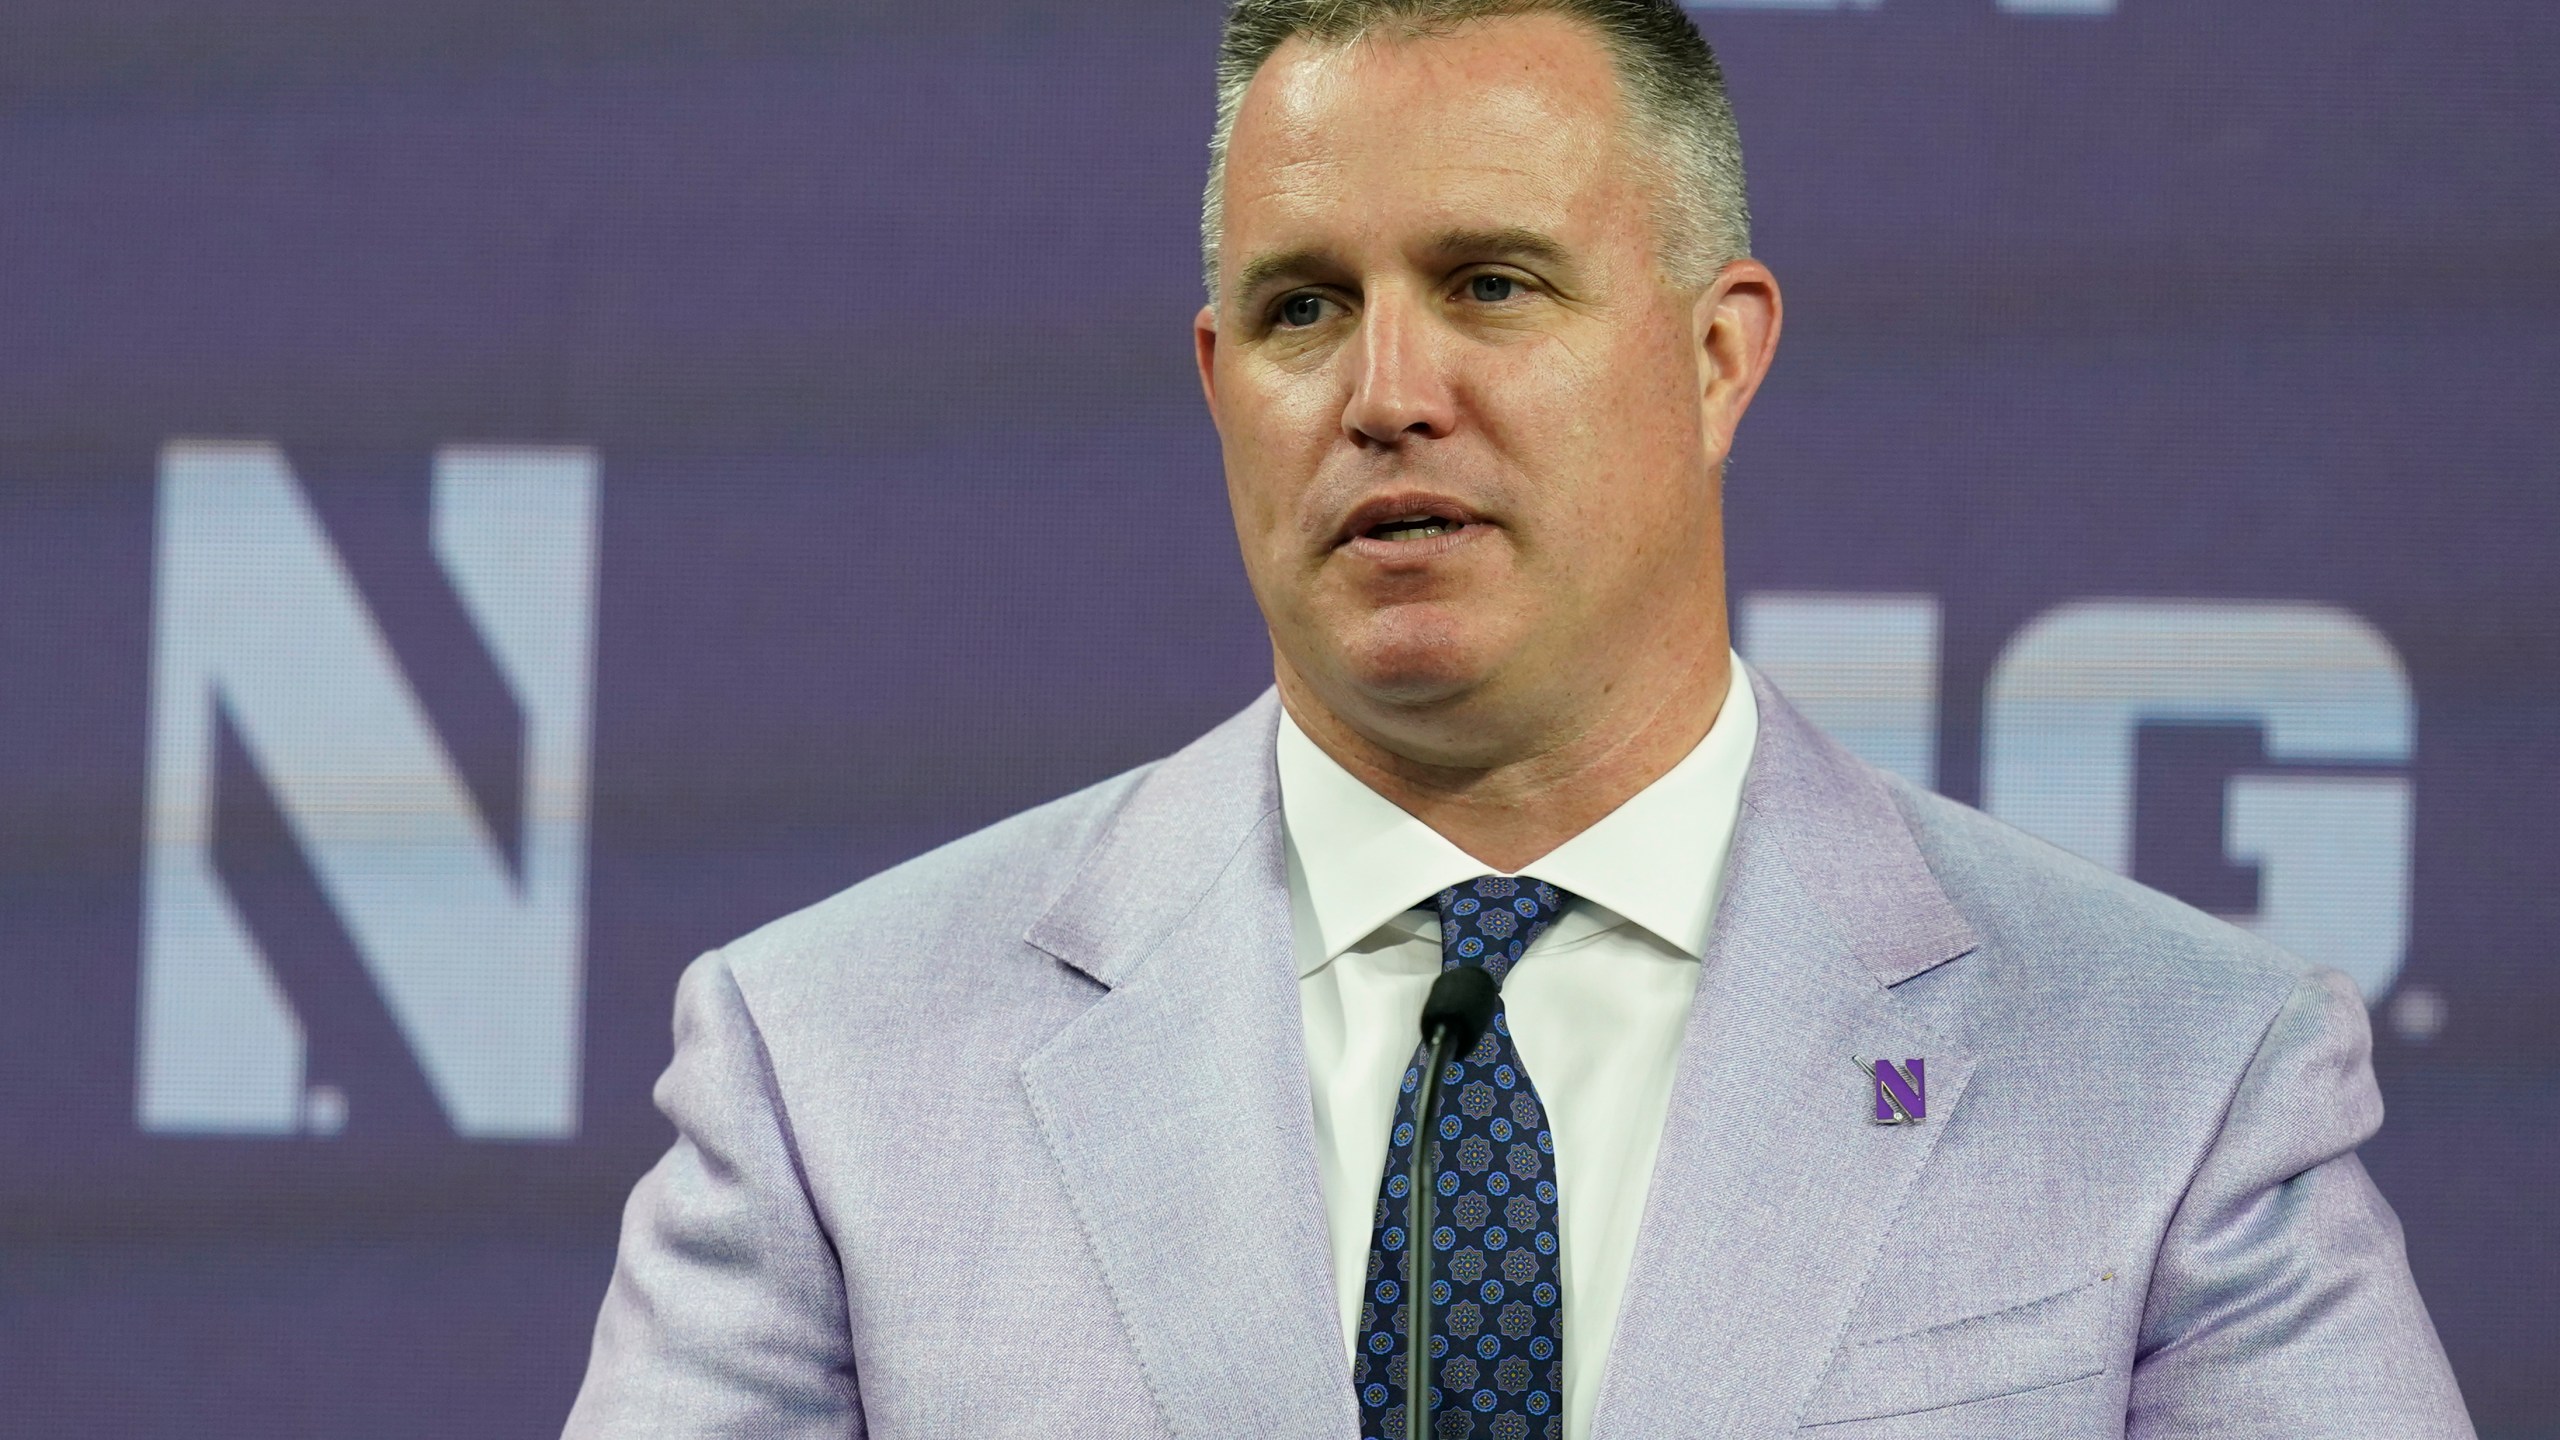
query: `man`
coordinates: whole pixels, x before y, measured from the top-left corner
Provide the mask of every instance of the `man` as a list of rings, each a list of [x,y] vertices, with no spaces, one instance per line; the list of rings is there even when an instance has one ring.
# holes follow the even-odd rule
[[[1724,456],[1779,336],[1779,288],[1748,250],[1738,151],[1714,58],[1668,0],[1243,0],[1229,20],[1204,231],[1212,299],[1194,328],[1247,572],[1272,633],[1277,690],[1178,754],[950,845],[701,960],[680,989],[677,1056],[658,1093],[681,1138],[634,1196],[572,1436],[1402,1436],[1415,1350],[1437,1434],[1485,1436],[2462,1436],[2471,1433],[2385,1208],[2351,1153],[2380,1119],[2362,1008],[2345,980],[1864,766],[1814,732],[1728,651],[1718,504]],[[1493,1022],[1418,1114],[1417,1015],[1437,974],[1471,966],[1502,984]],[[1438,1277],[1419,1338],[1398,1286],[1407,1244],[1430,1244]],[[1405,1166],[1424,1142],[1439,1223],[1409,1237]]]

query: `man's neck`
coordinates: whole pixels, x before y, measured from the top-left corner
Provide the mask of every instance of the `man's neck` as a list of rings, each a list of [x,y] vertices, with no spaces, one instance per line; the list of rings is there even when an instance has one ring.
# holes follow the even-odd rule
[[[1555,728],[1539,743],[1492,765],[1446,765],[1347,723],[1283,667],[1279,679],[1283,702],[1308,738],[1357,779],[1496,872],[1516,873],[1604,817],[1662,776],[1693,750],[1715,722],[1734,676],[1728,651],[1718,644],[1635,704],[1624,703]]]

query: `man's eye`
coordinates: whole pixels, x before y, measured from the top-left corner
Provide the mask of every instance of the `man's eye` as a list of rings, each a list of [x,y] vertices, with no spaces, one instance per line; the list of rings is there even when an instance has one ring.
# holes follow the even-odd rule
[[[1518,288],[1517,282],[1510,277],[1497,274],[1481,274],[1471,278],[1469,285],[1469,292],[1472,299],[1486,303],[1498,303],[1513,298]]]
[[[1313,325],[1321,318],[1323,302],[1321,297],[1311,294],[1297,294],[1284,299],[1279,308],[1279,317],[1282,325],[1299,328]]]

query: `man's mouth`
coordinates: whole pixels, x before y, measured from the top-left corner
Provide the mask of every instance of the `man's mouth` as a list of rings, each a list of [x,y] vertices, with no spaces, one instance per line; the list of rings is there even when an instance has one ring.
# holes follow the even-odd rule
[[[1390,547],[1416,547],[1418,553],[1429,554],[1455,542],[1481,519],[1471,511],[1444,496],[1409,494],[1378,497],[1357,507],[1347,516],[1337,543],[1362,549],[1382,559]]]
[[[1369,538],[1393,542],[1432,538],[1449,532],[1457,527],[1449,520],[1439,516],[1422,515],[1395,518],[1381,523],[1364,532]]]

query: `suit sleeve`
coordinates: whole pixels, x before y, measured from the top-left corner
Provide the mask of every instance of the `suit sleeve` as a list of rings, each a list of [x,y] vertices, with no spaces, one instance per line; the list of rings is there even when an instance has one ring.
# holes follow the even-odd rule
[[[616,1267],[596,1328],[588,1371],[566,1428],[566,1440],[628,1440],[632,1437],[753,1437],[757,1440],[841,1440],[863,1436],[840,1263],[811,1206],[794,1142],[762,1040],[727,963],[716,951],[690,966],[677,991],[674,1058],[653,1096],[679,1132],[674,1148],[639,1183],[626,1206]]]
[[[2345,976],[2324,970],[2304,976],[2270,1025],[2167,1233],[2153,1273],[2133,1375],[2128,1434],[2141,1440],[2181,1437],[2389,1437],[2393,1440],[2470,1440],[2474,1432],[2408,1267],[2398,1222],[2353,1153],[2382,1120],[2365,1007]]]

